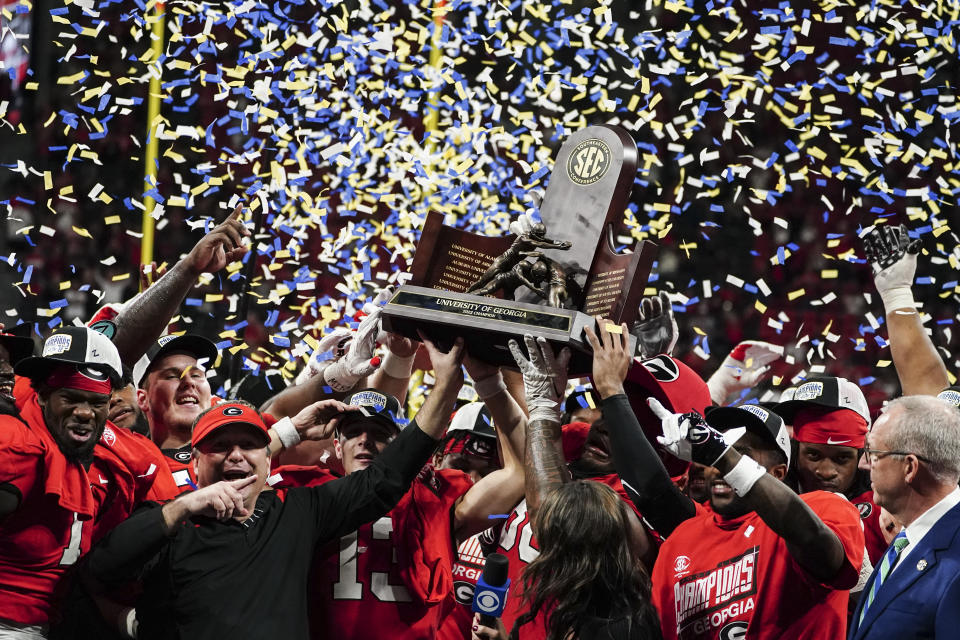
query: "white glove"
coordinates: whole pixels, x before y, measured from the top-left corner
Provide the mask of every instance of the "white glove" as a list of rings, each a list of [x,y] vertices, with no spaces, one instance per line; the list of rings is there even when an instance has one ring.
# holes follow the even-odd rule
[[[867,257],[871,264],[874,274],[874,283],[887,314],[902,308],[915,309],[915,303],[911,288],[917,267],[917,256],[922,245],[919,240],[910,240],[906,227],[902,225],[898,228],[884,226],[867,230],[863,236]]]
[[[561,416],[561,400],[567,384],[567,369],[571,354],[569,347],[563,347],[558,357],[554,356],[553,350],[545,338],[540,337],[535,340],[531,335],[525,335],[524,340],[531,360],[525,358],[516,340],[511,339],[508,343],[511,353],[522,373],[530,422],[537,420],[546,420],[559,423]]]
[[[730,395],[755,386],[760,382],[770,369],[767,365],[782,356],[784,351],[782,346],[760,341],[743,341],[736,346],[724,360],[721,366],[709,379],[707,383],[712,401],[722,406]]]
[[[353,388],[360,379],[372,373],[380,365],[380,359],[375,356],[375,352],[377,337],[380,330],[380,316],[382,312],[382,307],[377,307],[362,319],[353,338],[347,346],[344,356],[324,369],[323,376],[326,383],[335,391],[344,392]]]
[[[346,351],[346,346],[353,334],[349,328],[338,327],[320,339],[317,346],[313,351],[306,365],[296,377],[295,383],[299,385],[303,384],[313,377],[323,372],[325,368]],[[336,349],[342,349],[343,353],[337,354]]]
[[[518,219],[511,222],[509,228],[512,233],[519,236],[522,235],[528,235],[532,230],[535,223],[532,214],[526,213],[521,215]]]
[[[647,401],[648,406],[661,421],[662,436],[657,436],[657,441],[675,457],[707,466],[711,466],[723,455],[727,448],[733,445],[746,431],[746,427],[737,427],[721,433],[709,426],[703,417],[694,412],[686,413],[673,413],[664,407],[655,398],[651,397]]]

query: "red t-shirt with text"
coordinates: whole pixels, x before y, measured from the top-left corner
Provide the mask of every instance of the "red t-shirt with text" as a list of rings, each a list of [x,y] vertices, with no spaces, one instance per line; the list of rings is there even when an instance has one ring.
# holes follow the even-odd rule
[[[833,580],[823,584],[799,566],[787,550],[786,542],[769,528],[755,512],[727,520],[715,513],[698,515],[680,524],[662,546],[652,574],[653,600],[660,617],[664,640],[702,640],[724,638],[796,640],[842,640],[846,634],[848,590],[856,584],[864,552],[864,537],[857,508],[840,496],[820,490],[799,496],[840,539],[845,553],[844,563]]]

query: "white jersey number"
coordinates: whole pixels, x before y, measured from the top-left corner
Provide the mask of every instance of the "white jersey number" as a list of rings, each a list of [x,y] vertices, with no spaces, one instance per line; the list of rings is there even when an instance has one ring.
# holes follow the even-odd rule
[[[339,579],[333,586],[333,599],[360,600],[363,595],[363,583],[358,580],[358,536],[356,531],[340,538],[339,567]],[[411,602],[412,598],[404,585],[389,584],[389,573],[383,572],[371,571],[369,583],[371,591],[378,600],[385,602]],[[391,517],[383,517],[373,523],[372,527],[374,540],[390,540],[393,532],[393,525]],[[392,562],[397,563],[395,547]]]
[[[507,552],[516,544],[519,530],[519,541],[518,554],[520,559],[528,564],[539,556],[539,551],[532,544],[532,525],[528,517],[526,500],[524,498],[515,509],[510,521],[501,536],[500,547]]]
[[[74,513],[72,526],[70,532],[70,538],[68,544],[64,549],[59,565],[74,565],[80,557],[81,553],[81,543],[83,531],[83,521],[78,520],[78,514]]]

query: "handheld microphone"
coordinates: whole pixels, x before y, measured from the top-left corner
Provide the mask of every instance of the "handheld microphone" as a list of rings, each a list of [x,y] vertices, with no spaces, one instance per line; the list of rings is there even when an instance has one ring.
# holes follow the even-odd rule
[[[498,553],[493,553],[487,556],[482,576],[477,581],[471,610],[480,614],[480,623],[485,626],[494,627],[497,619],[501,616],[505,607],[510,582],[508,578],[509,560],[505,555]]]

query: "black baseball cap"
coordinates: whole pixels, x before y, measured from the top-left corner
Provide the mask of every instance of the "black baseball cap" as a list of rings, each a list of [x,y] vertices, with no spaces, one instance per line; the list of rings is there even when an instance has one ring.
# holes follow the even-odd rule
[[[371,388],[349,394],[343,401],[346,404],[360,407],[360,411],[352,411],[345,413],[337,429],[341,433],[346,425],[363,420],[370,420],[391,428],[399,432],[401,428],[398,419],[400,412],[400,403],[396,397]]]
[[[492,439],[496,439],[496,433],[493,426],[493,421],[489,411],[483,402],[473,402],[460,407],[453,416],[446,434],[457,431],[468,431],[475,436],[488,437]]]
[[[44,379],[57,367],[63,365],[73,365],[90,377],[104,379],[109,377],[115,389],[121,385],[122,366],[119,354],[115,346],[107,336],[85,326],[78,327],[70,326],[55,332],[45,340],[40,356],[29,356],[17,362],[14,368],[16,374],[34,380]]]
[[[35,348],[35,343],[31,337],[32,331],[32,324],[23,323],[9,329],[5,329],[0,334],[0,344],[8,351],[10,359],[10,363],[15,365],[19,361],[32,356]]]
[[[777,414],[765,408],[755,404],[742,405],[726,407],[715,407],[707,410],[705,417],[709,425],[722,432],[739,427],[745,427],[748,432],[754,433],[779,449],[784,453],[788,464],[791,458],[791,448],[789,436],[783,419]]]
[[[182,352],[192,355],[206,368],[212,368],[216,363],[219,352],[213,342],[201,336],[193,334],[169,335],[162,336],[148,348],[145,354],[138,360],[133,369],[133,381],[137,387],[141,386],[143,380],[150,371],[151,365],[157,360],[169,354]]]

